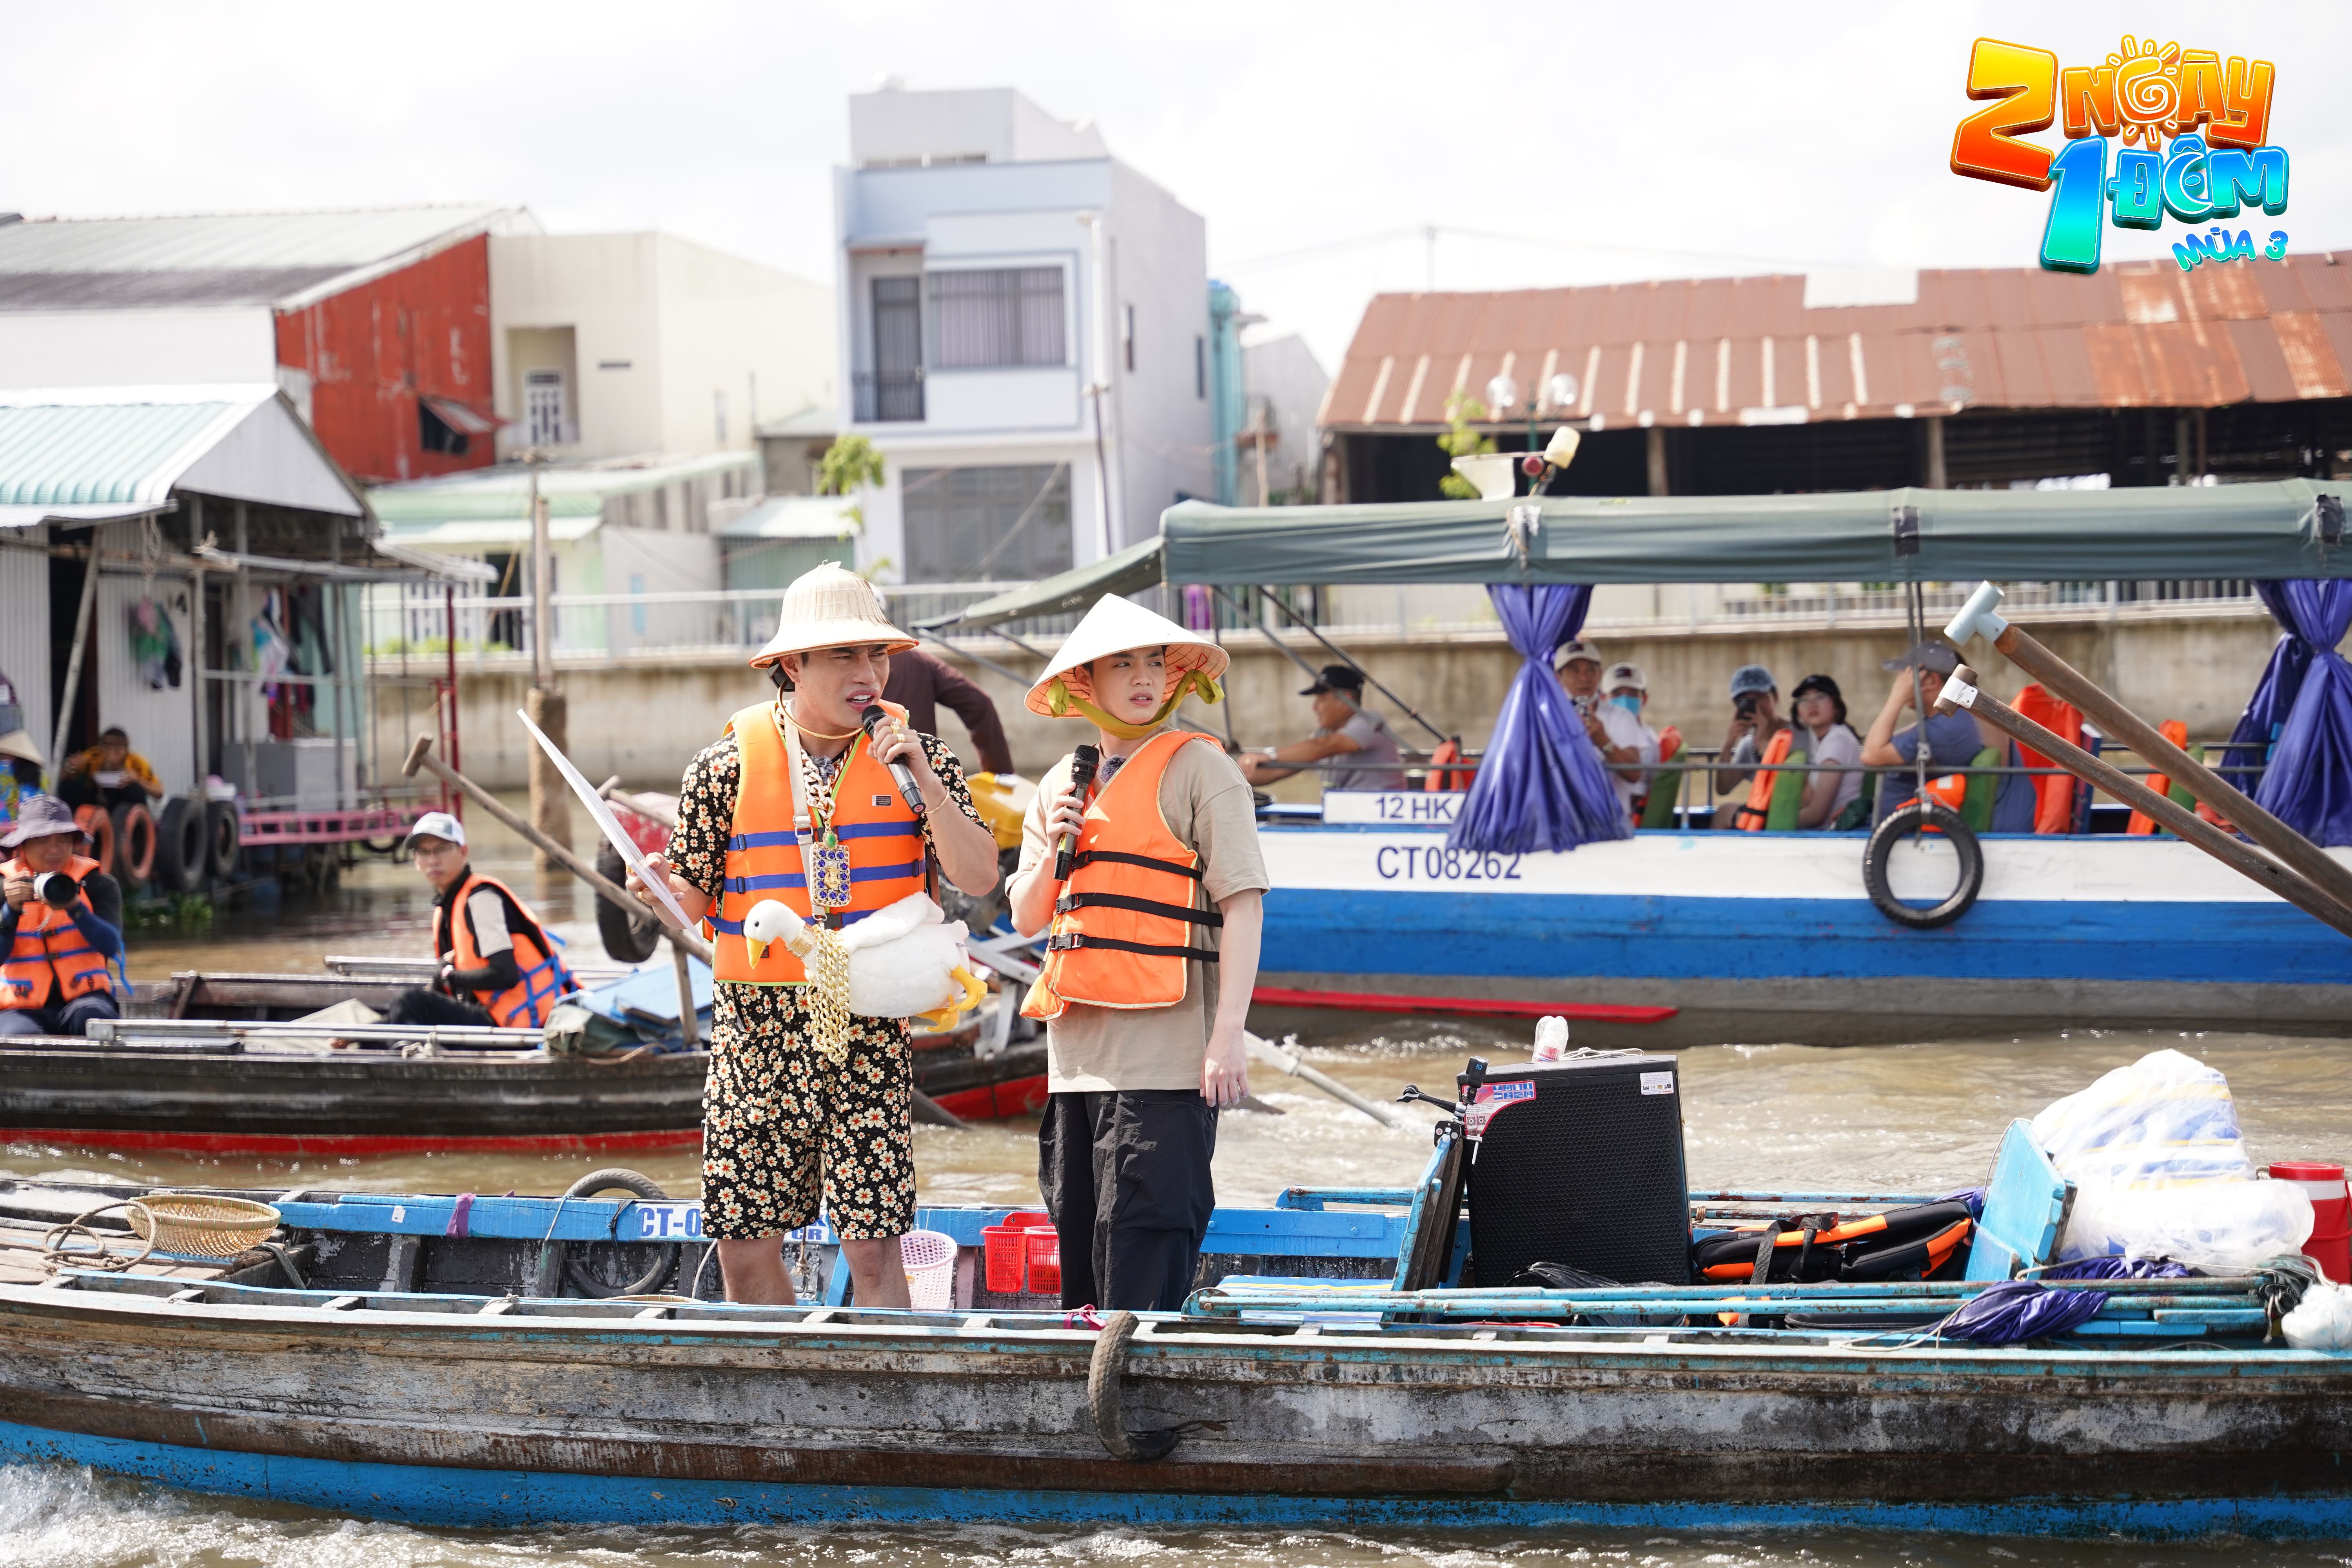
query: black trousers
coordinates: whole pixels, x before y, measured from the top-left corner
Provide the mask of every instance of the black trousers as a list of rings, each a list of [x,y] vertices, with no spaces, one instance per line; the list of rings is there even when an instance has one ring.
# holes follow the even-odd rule
[[[486,1008],[470,997],[455,997],[441,992],[422,988],[412,988],[400,993],[383,1019],[388,1024],[424,1026],[493,1026],[495,1021]]]
[[[1215,1198],[1211,1173],[1218,1114],[1195,1089],[1050,1094],[1040,1131],[1040,1186],[1059,1237],[1063,1307],[1172,1310],[1180,1309],[1192,1290]]]

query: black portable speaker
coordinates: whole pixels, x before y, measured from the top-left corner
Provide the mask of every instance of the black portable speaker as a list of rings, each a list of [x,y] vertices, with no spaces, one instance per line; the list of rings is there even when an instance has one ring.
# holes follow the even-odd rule
[[[1484,1128],[1468,1175],[1472,1256],[1479,1286],[1505,1286],[1533,1262],[1561,1263],[1623,1283],[1688,1284],[1689,1226],[1676,1058],[1665,1055],[1628,1054],[1492,1067],[1471,1110],[1471,1124]]]

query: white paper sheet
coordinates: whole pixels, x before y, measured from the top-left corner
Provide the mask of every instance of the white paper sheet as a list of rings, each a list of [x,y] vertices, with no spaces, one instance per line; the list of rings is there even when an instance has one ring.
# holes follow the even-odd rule
[[[588,810],[605,839],[617,850],[625,864],[653,893],[669,913],[674,929],[688,931],[695,926],[667,885],[667,879],[647,870],[645,856],[616,820],[609,805],[546,735],[529,718],[523,710],[515,713],[555,764]]]

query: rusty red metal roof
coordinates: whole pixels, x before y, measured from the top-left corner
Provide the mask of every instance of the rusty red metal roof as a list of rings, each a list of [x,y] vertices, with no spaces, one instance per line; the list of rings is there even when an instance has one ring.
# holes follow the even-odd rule
[[[1627,424],[1770,424],[1950,413],[1968,408],[2189,407],[2348,396],[2352,386],[2352,252],[2180,269],[2168,260],[2112,264],[2087,277],[2038,269],[1919,271],[1913,303],[1808,305],[1801,274],[1493,292],[1383,294],[1371,300],[1328,392],[1319,424],[1339,430],[1437,429],[1456,390],[1479,397],[1497,373],[1508,373],[1542,417],[1595,420],[1599,428]],[[1544,391],[1559,371],[1577,378],[1575,402],[1553,408]]]

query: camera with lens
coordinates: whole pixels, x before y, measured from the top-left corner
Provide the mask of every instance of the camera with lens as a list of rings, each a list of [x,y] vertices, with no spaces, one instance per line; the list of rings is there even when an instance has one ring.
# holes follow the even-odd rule
[[[81,894],[83,885],[70,876],[61,872],[38,873],[34,879],[34,897],[58,910],[71,910]]]

